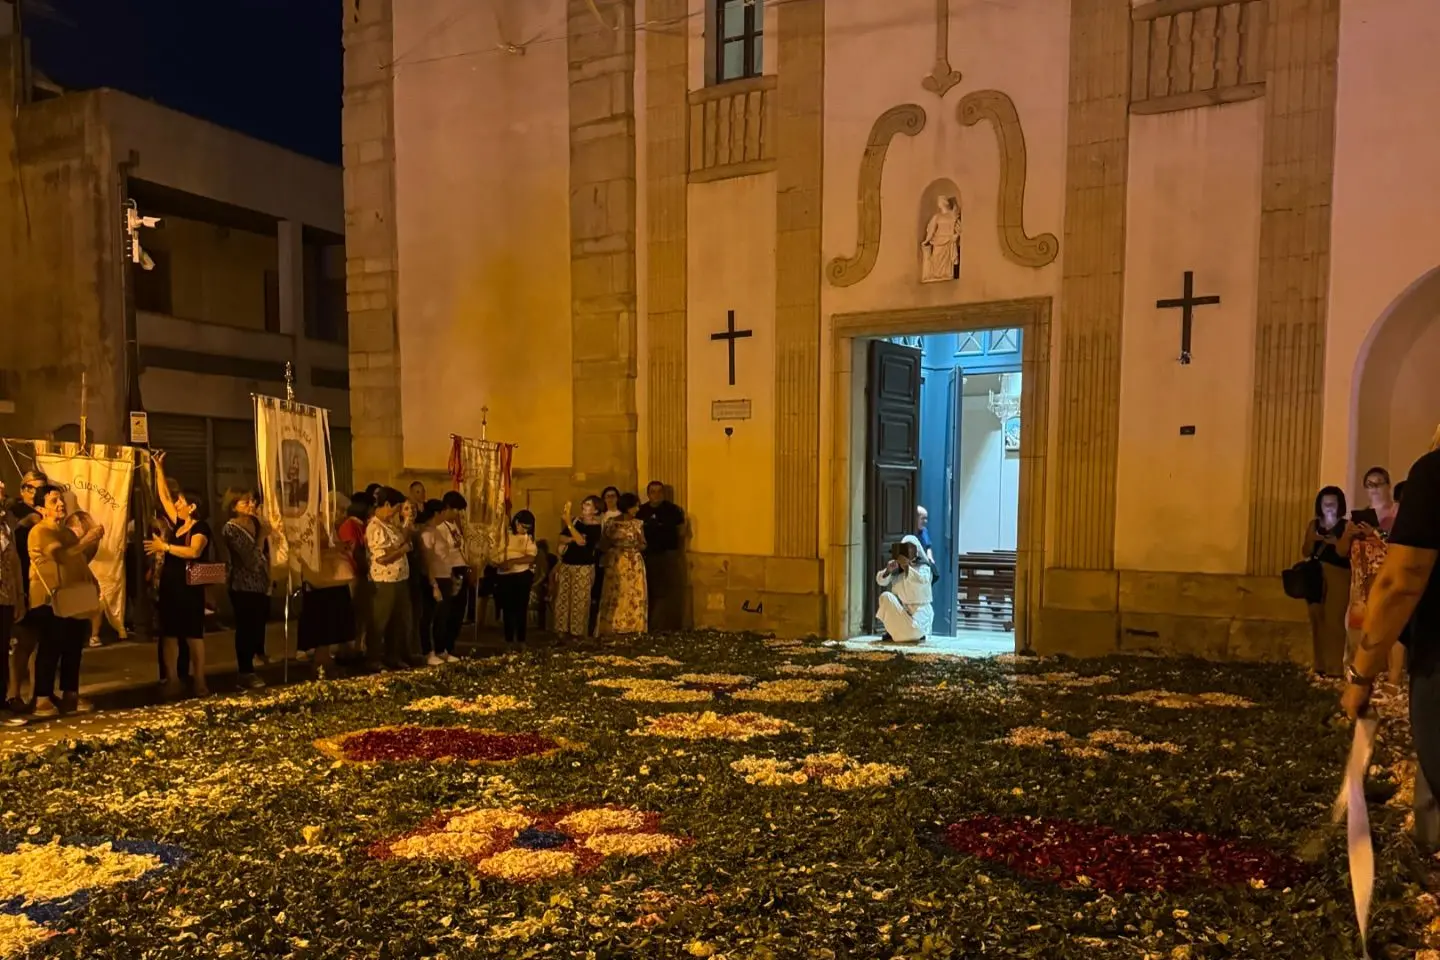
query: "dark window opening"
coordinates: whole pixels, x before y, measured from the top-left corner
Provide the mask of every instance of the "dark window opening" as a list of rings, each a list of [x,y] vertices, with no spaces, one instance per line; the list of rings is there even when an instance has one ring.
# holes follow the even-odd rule
[[[348,319],[346,309],[346,282],[343,244],[319,245],[306,243],[305,248],[305,335],[309,339],[345,345],[348,339]]]
[[[715,26],[715,83],[721,83],[760,76],[763,72],[763,0],[715,0],[716,19]]]
[[[144,270],[135,264],[130,272],[134,289],[135,308],[139,311],[169,315],[173,313],[172,279],[170,253],[160,249],[146,249],[153,262],[152,270]]]
[[[281,330],[281,310],[279,277],[278,270],[265,270],[264,275],[264,291],[265,331],[278,334]]]

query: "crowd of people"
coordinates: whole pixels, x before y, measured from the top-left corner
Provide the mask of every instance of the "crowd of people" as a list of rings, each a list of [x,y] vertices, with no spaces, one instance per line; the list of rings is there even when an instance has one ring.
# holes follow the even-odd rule
[[[1386,556],[1388,541],[1397,517],[1406,483],[1393,483],[1388,469],[1374,466],[1362,478],[1368,506],[1350,511],[1345,493],[1339,486],[1326,486],[1317,493],[1314,503],[1315,518],[1307,525],[1302,543],[1303,584],[1298,588],[1308,605],[1312,639],[1312,669],[1321,676],[1340,678],[1351,661],[1364,624],[1370,590]],[[1386,672],[1397,682],[1403,669],[1403,651],[1397,648]]]
[[[1390,475],[1380,467],[1367,472],[1364,480],[1371,508],[1345,516],[1343,493],[1331,487],[1321,491],[1316,501],[1316,519],[1306,539],[1306,563],[1326,567],[1324,588],[1340,591],[1344,579],[1329,570],[1342,570],[1345,559],[1350,561],[1351,605],[1345,625],[1348,629],[1341,706],[1352,719],[1369,714],[1373,692],[1383,674],[1398,684],[1402,664],[1409,677],[1410,726],[1419,768],[1414,790],[1415,837],[1421,848],[1440,849],[1440,703],[1440,529],[1440,433],[1437,429],[1430,451],[1414,463],[1405,482],[1390,489]],[[1340,638],[1334,624],[1336,602],[1323,593],[1311,605],[1317,636],[1328,629],[1326,643],[1336,644]],[[1333,661],[1334,651],[1327,649],[1322,652]],[[1318,660],[1323,642],[1316,639]]]
[[[492,603],[507,644],[523,644],[532,625],[570,639],[680,629],[684,610],[684,514],[657,480],[648,486],[645,500],[612,487],[582,500],[577,513],[568,502],[556,522],[558,551],[552,553],[529,509],[514,511],[488,557],[467,556],[468,503],[458,491],[430,500],[421,482],[411,484],[408,494],[377,483],[349,497],[327,536],[319,570],[307,571],[300,588],[296,647],[322,677],[340,659],[375,672],[453,663],[464,623],[485,620]],[[158,510],[143,545],[144,568],[131,579],[151,592],[159,676],[165,696],[207,695],[205,638],[211,588],[228,594],[239,680],[247,688],[264,687],[256,668],[267,664],[266,637],[276,594],[285,590],[272,567],[276,549],[255,489],[228,489],[223,500],[224,522],[217,537],[206,518],[204,497],[167,478],[163,452],[152,456]],[[100,590],[89,566],[105,529],[74,510],[73,498],[34,471],[23,476],[19,496],[0,507],[0,651],[0,682],[6,686],[6,724],[94,709],[79,693],[81,654],[99,636]]]

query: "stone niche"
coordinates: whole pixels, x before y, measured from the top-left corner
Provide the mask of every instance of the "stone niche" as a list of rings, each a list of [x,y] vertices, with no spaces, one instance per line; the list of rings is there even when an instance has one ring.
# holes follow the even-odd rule
[[[917,247],[919,260],[917,277],[921,283],[941,283],[958,280],[963,266],[964,233],[963,228],[963,202],[959,188],[951,179],[940,179],[929,184],[921,194],[918,211]],[[946,259],[941,252],[931,250],[927,243],[931,236],[932,223],[936,226],[935,238],[943,244],[952,228],[945,222],[952,211],[955,223],[953,228],[955,251],[954,273],[948,275],[939,261]],[[952,210],[942,209],[942,201],[949,201],[953,206]]]

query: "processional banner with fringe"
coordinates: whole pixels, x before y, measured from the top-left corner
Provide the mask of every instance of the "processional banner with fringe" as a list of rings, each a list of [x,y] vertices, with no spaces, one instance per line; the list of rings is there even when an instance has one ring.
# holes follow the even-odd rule
[[[515,445],[455,436],[453,440],[449,464],[449,471],[456,490],[465,495],[469,513],[464,533],[464,550],[467,563],[478,570],[492,563],[497,550],[505,542],[505,526],[509,513],[511,485],[511,467]]]
[[[296,571],[321,569],[321,553],[329,540],[329,526],[332,515],[332,474],[328,409],[256,394],[254,401],[257,461],[262,497],[262,511],[272,533],[273,564]]]

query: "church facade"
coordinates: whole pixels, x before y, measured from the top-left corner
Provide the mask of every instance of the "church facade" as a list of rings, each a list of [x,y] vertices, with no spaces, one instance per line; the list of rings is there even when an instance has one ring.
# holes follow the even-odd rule
[[[845,636],[866,632],[876,525],[913,511],[913,489],[877,465],[877,438],[908,430],[876,404],[872,342],[925,334],[1014,329],[1022,374],[1015,623],[1017,647],[1045,652],[1151,651],[1212,657],[1309,660],[1307,612],[1280,592],[1278,573],[1295,561],[1318,487],[1335,483],[1359,500],[1361,472],[1379,463],[1401,479],[1440,421],[1440,131],[1430,118],[1440,94],[1440,8],[1427,0],[621,0],[352,0],[346,4],[345,162],[353,440],[356,480],[443,475],[451,433],[517,442],[514,500],[557,529],[561,504],[603,486],[665,481],[689,516],[689,608],[697,626]]]

